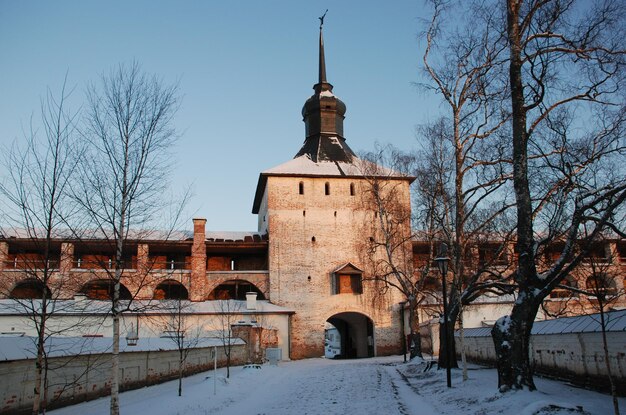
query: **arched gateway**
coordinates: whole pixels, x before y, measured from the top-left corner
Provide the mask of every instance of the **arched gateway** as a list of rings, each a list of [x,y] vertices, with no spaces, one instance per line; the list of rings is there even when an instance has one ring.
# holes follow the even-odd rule
[[[363,314],[355,312],[342,312],[332,316],[326,321],[333,327],[327,327],[326,332],[326,356],[337,358],[361,358],[372,357],[375,355],[374,340],[374,326],[372,320],[367,316]]]

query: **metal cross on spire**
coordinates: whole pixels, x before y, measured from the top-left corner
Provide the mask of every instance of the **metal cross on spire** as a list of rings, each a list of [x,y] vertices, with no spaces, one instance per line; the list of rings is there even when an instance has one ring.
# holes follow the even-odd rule
[[[324,23],[324,19],[328,11],[328,10],[327,8],[325,12],[320,18],[319,16],[320,24],[320,28],[321,30]]]

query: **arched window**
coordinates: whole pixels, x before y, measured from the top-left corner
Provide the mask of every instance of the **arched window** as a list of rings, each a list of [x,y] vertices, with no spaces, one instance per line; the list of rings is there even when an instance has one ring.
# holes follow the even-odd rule
[[[50,290],[42,282],[35,279],[28,279],[17,283],[10,293],[10,298],[17,299],[42,299],[45,293],[45,298],[50,298],[51,296]]]
[[[325,195],[330,195],[330,184],[331,183],[327,182],[325,184]]]
[[[355,188],[354,183],[350,183],[350,196],[354,196],[355,194]]]
[[[167,280],[160,283],[156,288],[154,292],[154,299],[159,300],[186,300],[189,298],[188,291],[183,284],[177,281],[173,280]]]
[[[571,276],[567,276],[561,283],[559,287],[558,285],[550,294],[550,298],[564,298],[577,297],[579,296],[578,292],[573,291],[565,287],[578,288],[578,284],[575,279]]]
[[[586,283],[586,288],[589,293],[594,296],[612,296],[617,294],[617,290],[615,280],[607,274],[603,273],[594,274],[587,278]]]
[[[88,298],[96,300],[110,300],[113,298],[115,283],[110,280],[95,280],[87,282],[81,289],[80,292],[88,297]],[[131,296],[130,291],[122,284],[120,284],[120,300],[130,300]]]
[[[304,194],[304,184],[301,180],[299,183],[299,194],[302,195]]]

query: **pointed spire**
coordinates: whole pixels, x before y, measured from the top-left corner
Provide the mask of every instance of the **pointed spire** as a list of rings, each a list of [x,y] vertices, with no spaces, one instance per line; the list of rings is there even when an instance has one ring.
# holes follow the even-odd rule
[[[313,88],[315,92],[305,103],[302,110],[303,120],[305,124],[305,142],[296,157],[307,155],[313,162],[351,162],[355,156],[353,152],[345,142],[343,135],[343,123],[346,111],[346,105],[332,93],[333,87],[327,80],[326,73],[323,32],[323,24],[327,9],[323,16],[319,17],[320,21],[319,48],[319,77],[318,82]]]
[[[323,33],[323,20],[328,10],[327,10],[321,18],[320,16],[320,23],[319,46],[319,84],[327,83],[326,75],[325,58],[324,48]]]
[[[324,19],[329,9],[326,9],[325,13],[319,18],[320,22],[319,47],[319,76],[318,83],[314,87],[315,92],[318,93],[322,91],[332,91],[332,84],[328,83],[326,75],[325,54],[324,50],[323,29]]]

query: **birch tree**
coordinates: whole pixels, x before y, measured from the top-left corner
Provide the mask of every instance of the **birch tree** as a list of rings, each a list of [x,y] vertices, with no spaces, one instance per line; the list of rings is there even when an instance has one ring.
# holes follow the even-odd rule
[[[183,378],[188,356],[191,350],[198,346],[201,339],[201,326],[198,321],[188,314],[192,309],[192,305],[189,300],[177,299],[175,300],[166,300],[166,306],[164,310],[168,313],[161,325],[168,338],[175,344],[178,354],[178,397],[182,396],[183,384]]]
[[[229,299],[224,300],[217,300],[216,305],[216,310],[218,313],[213,323],[212,330],[221,343],[226,359],[226,377],[229,378],[233,346],[237,344],[238,338],[233,337],[233,332],[232,327],[238,320],[238,314],[240,313],[243,306],[241,301]]]
[[[166,193],[172,160],[171,149],[177,138],[172,124],[179,102],[177,86],[168,86],[155,76],[146,75],[136,62],[128,66],[121,65],[102,76],[100,85],[92,84],[88,86],[84,136],[89,149],[80,166],[80,182],[76,185],[74,197],[88,217],[95,237],[104,239],[114,253],[111,267],[103,266],[101,271],[105,272],[112,287],[111,314],[113,334],[111,373],[111,397],[110,414],[115,415],[119,414],[119,369],[120,315],[126,311],[136,311],[133,300],[139,289],[132,292],[129,299],[122,299],[120,287],[125,268],[124,259],[128,254],[128,240],[148,238],[151,227],[168,211]],[[160,240],[168,237],[160,234]],[[142,277],[140,272],[133,277]],[[141,286],[140,280],[136,285]]]
[[[7,153],[3,163],[8,176],[0,183],[2,199],[3,222],[14,228],[14,233],[29,242],[29,246],[23,246],[24,253],[17,253],[13,264],[14,268],[23,270],[19,275],[25,278],[13,288],[14,281],[5,280],[0,284],[4,295],[12,299],[19,312],[27,315],[36,331],[35,384],[32,414],[45,413],[47,400],[47,377],[49,370],[47,355],[49,337],[63,332],[64,327],[50,324],[50,319],[55,315],[63,312],[68,301],[58,301],[75,288],[70,277],[59,273],[60,260],[64,254],[61,250],[60,235],[71,236],[68,227],[73,214],[68,195],[70,181],[81,153],[76,127],[79,113],[68,109],[67,102],[71,94],[67,87],[67,76],[57,97],[49,89],[41,104],[40,129],[34,127],[32,121],[30,130],[26,136],[24,145],[15,144]]]

